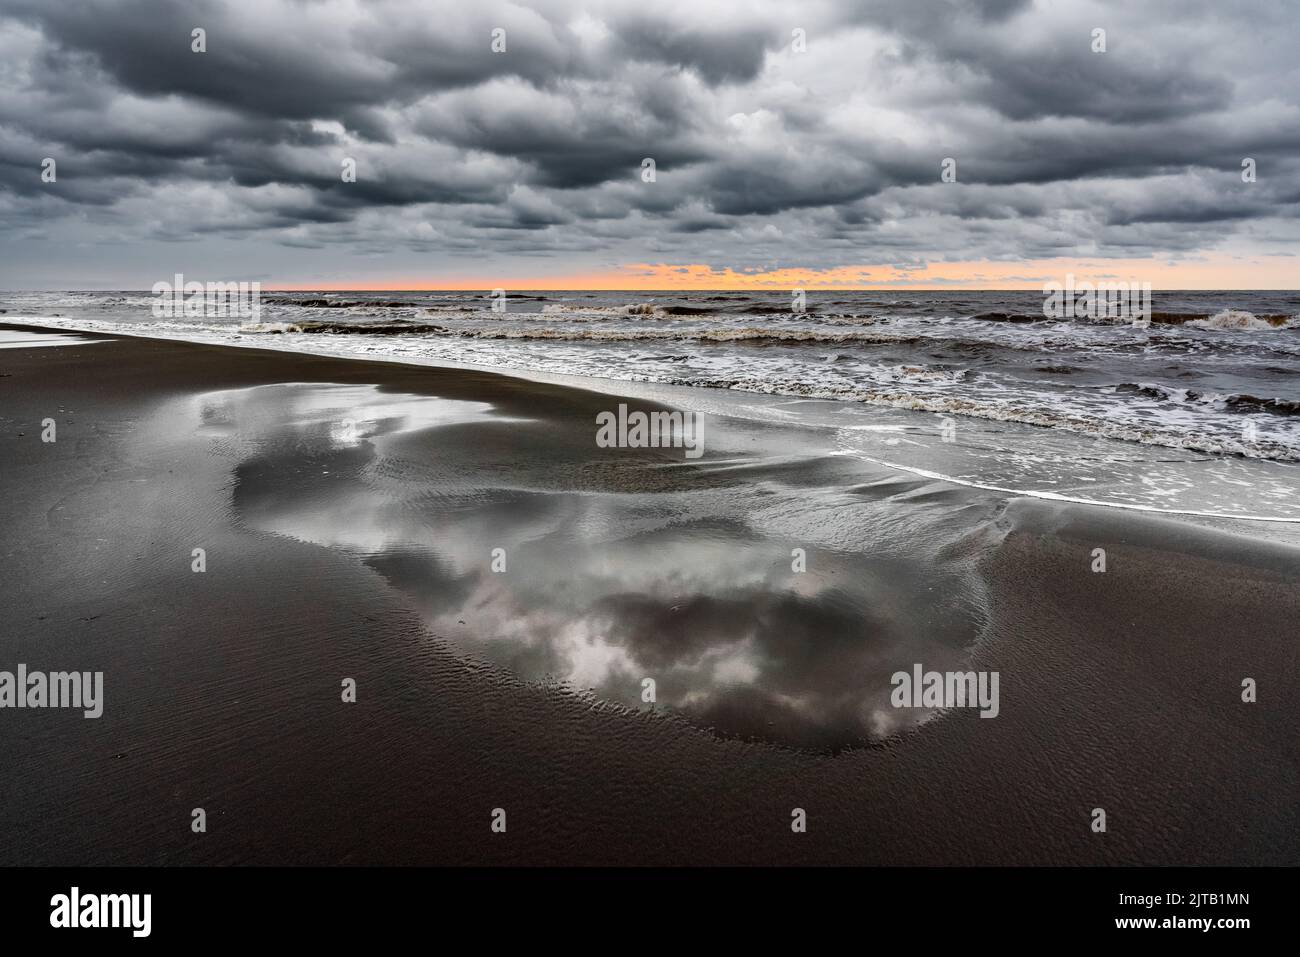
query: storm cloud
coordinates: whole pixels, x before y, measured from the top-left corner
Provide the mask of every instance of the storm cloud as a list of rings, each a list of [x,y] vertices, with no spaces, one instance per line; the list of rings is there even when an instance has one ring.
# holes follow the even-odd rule
[[[1300,72],[1294,56],[1300,25],[1286,2],[1032,2],[1028,0],[838,3],[443,2],[305,0],[85,0],[0,0],[0,215],[5,253],[0,282],[11,288],[133,282],[198,260],[225,272],[274,278],[302,276],[308,254],[321,274],[571,273],[645,262],[754,270],[981,259],[1010,261],[1074,255],[1179,258],[1221,251],[1257,256],[1285,253],[1300,236]],[[941,163],[956,161],[957,182],[940,182]],[[206,32],[206,53],[191,50],[194,29]],[[1254,160],[1258,181],[1242,182],[1244,159]],[[57,181],[41,179],[46,157],[57,162]],[[504,31],[504,52],[493,51],[494,31]],[[340,175],[354,161],[355,183]]]

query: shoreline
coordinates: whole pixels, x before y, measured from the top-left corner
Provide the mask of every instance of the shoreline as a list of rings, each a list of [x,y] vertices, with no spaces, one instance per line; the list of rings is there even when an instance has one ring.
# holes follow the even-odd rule
[[[834,392],[809,393],[768,388],[746,388],[665,381],[652,378],[624,379],[605,377],[588,371],[572,374],[542,371],[514,365],[490,365],[443,358],[374,352],[330,351],[318,348],[305,348],[297,341],[291,349],[273,345],[279,333],[246,331],[231,338],[194,338],[190,335],[142,334],[119,328],[108,330],[86,330],[79,326],[53,327],[106,334],[299,353],[336,358],[348,357],[373,361],[390,361],[434,367],[474,369],[581,387],[586,383],[610,383],[618,387],[675,390],[697,393],[746,396],[756,401],[778,403],[848,404],[873,410],[890,410],[908,415],[955,416],[993,430],[1004,427],[1032,432],[1040,429],[1073,437],[1082,442],[1095,441],[1188,455],[1215,456],[1291,467],[1300,465],[1296,454],[1252,455],[1224,447],[1217,441],[1164,441],[1120,428],[1113,423],[1100,430],[1074,427],[1059,420],[1043,420],[1021,410],[1018,415],[967,404],[964,408],[953,408],[951,395],[940,401],[901,394],[879,394],[873,398]],[[244,343],[244,336],[266,338],[269,342]]]
[[[569,375],[512,367],[500,367],[430,358],[279,347],[272,342],[215,342],[178,336],[99,330],[11,321],[12,317],[0,316],[0,327],[54,333],[71,333],[108,339],[127,338],[173,342],[339,360],[498,375],[527,382],[570,388],[617,398],[633,398],[688,410],[764,421],[786,404],[837,406],[846,401],[855,406],[862,405],[854,401],[794,396],[772,393],[710,389],[698,386],[580,375]],[[865,454],[845,452],[858,455],[871,464],[928,479],[938,480],[979,490],[1032,497],[1065,503],[1220,523],[1264,523],[1282,526],[1300,526],[1300,512],[1293,515],[1240,513],[1202,508],[1174,508],[1064,494],[1045,489],[992,483]],[[1295,465],[1245,457],[1230,453],[1201,452],[1108,437],[1065,432],[1065,437],[1083,444],[1100,443],[1118,448],[1134,447],[1171,454],[1186,453],[1226,461]],[[935,414],[924,410],[865,404],[867,411],[901,413],[902,419],[922,420]],[[1051,427],[976,418],[972,421],[980,427],[1013,426],[1018,429],[1057,431]],[[796,423],[811,430],[843,428],[824,419]],[[889,426],[885,429],[906,429],[906,425]],[[873,428],[853,424],[850,429]]]
[[[1300,862],[1295,647],[1282,623],[1300,620],[1300,579],[1293,547],[1177,520],[966,490],[831,455],[823,436],[776,423],[710,422],[718,447],[690,466],[660,450],[596,450],[593,421],[610,395],[481,371],[88,333],[109,345],[0,350],[5,469],[0,488],[9,536],[0,569],[9,617],[0,666],[105,671],[105,714],[93,723],[56,714],[0,712],[1,830],[7,864],[290,863],[1289,864]],[[777,621],[758,660],[828,701],[857,682],[866,690],[903,659],[999,671],[1003,701],[995,721],[953,710],[865,746],[824,753],[713,732],[687,719],[639,711],[507,668],[454,626],[501,606],[507,622],[549,606],[560,555],[587,581],[584,563],[643,576],[591,599],[617,623],[642,623],[614,646],[670,675],[699,652],[669,660],[703,632],[720,633],[764,596],[788,596],[752,621]],[[501,593],[501,581],[456,564],[511,535],[512,566],[531,590]],[[338,406],[365,412],[365,442],[337,443],[321,415]],[[812,585],[792,585],[769,569],[807,543]],[[532,558],[531,543],[578,531],[596,537],[584,552],[565,540]],[[1091,833],[1088,814],[1100,805],[1111,815],[1109,834]],[[39,421],[59,417],[58,443],[41,445]],[[339,701],[339,677],[357,678],[357,704]],[[1243,675],[1260,682],[1258,703],[1238,700]],[[492,808],[509,811],[507,836],[489,831]],[[750,712],[727,705],[712,720],[745,723]],[[793,807],[808,810],[808,833],[790,834]],[[193,808],[206,808],[208,833],[189,830]],[[880,585],[846,610],[843,597],[874,581]],[[1089,570],[1094,548],[1107,550],[1106,574]],[[971,593],[941,617],[938,597]],[[193,548],[205,548],[207,571],[191,571]],[[543,614],[531,635],[557,626]]]

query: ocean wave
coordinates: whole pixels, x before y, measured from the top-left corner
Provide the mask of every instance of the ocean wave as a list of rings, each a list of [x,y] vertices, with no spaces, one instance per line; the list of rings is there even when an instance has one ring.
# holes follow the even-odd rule
[[[566,329],[484,328],[450,330],[450,334],[467,338],[511,340],[555,340],[612,342],[625,341],[686,341],[708,343],[890,343],[912,344],[929,340],[923,337],[856,331],[834,332],[792,328],[764,328],[748,326],[739,328],[676,329],[672,328],[571,330]]]
[[[577,328],[555,327],[555,320],[585,324],[597,321],[595,317],[550,314],[551,323],[533,313],[524,320],[537,325],[505,324],[520,316],[508,314],[501,324],[451,328],[430,323],[424,324],[403,319],[363,324],[314,320],[258,323],[243,327],[240,331],[258,333],[347,334],[406,335],[424,332],[431,335],[483,340],[614,343],[669,342],[748,346],[792,345],[941,345],[963,352],[981,354],[991,349],[1035,353],[1054,348],[1077,348],[1069,340],[1016,343],[918,334],[910,332],[867,331],[858,326],[850,330],[829,331],[823,327],[695,325],[605,328]],[[464,318],[482,321],[483,316],[467,314]]]
[[[999,312],[981,312],[969,318],[980,321],[1022,324],[1051,321],[1049,317],[1040,312],[1036,314],[1030,314]]]
[[[304,308],[339,309],[368,308],[416,308],[419,304],[411,301],[391,300],[346,300],[323,298],[266,297],[261,300],[264,305],[291,306]]]
[[[448,300],[459,303],[474,303],[485,309],[490,307],[489,297],[474,293],[441,295],[423,295],[408,299],[349,299],[318,296],[301,298],[289,296],[264,296],[261,300],[263,305],[312,309],[364,310],[371,309],[432,309],[441,310],[471,308],[466,306],[431,305],[429,301]],[[526,295],[508,295],[508,301],[549,302],[549,297]]]
[[[1165,387],[1152,383],[1122,383],[1114,390],[1159,401],[1197,405],[1212,406],[1221,410],[1251,414],[1262,413],[1285,416],[1300,415],[1300,402],[1281,398],[1264,398],[1247,393],[1207,393],[1193,389]]]
[[[561,318],[576,321],[590,321],[619,319],[631,316],[644,316],[655,317],[663,315],[663,307],[650,303],[637,303],[618,306],[606,306],[586,304],[550,303],[543,306],[539,314],[534,314],[531,318]],[[704,314],[713,310],[701,309]]]
[[[1300,449],[1263,437],[1248,442],[1244,437],[1169,426],[1087,417],[1046,405],[1024,406],[1014,401],[1002,402],[957,396],[917,394],[902,390],[768,381],[743,377],[706,379],[693,378],[667,378],[655,380],[669,384],[811,398],[858,401],[867,404],[939,414],[953,414],[989,420],[1052,428],[1088,436],[1134,442],[1145,445],[1284,462],[1300,462]]]
[[[1053,364],[1046,364],[1034,367],[1034,371],[1051,374],[1069,375],[1080,371],[1079,367],[1063,363],[1055,363]]]
[[[1215,313],[1194,313],[1155,311],[1148,318],[1153,325],[1176,326],[1186,325],[1198,328],[1224,330],[1268,330],[1290,328],[1300,325],[1300,317],[1283,314],[1254,314],[1247,311],[1227,308]],[[1072,320],[1055,319],[1040,312],[1025,313],[998,311],[988,311],[961,316],[962,320],[1012,324],[1024,324],[1071,321],[1091,325],[1131,325],[1133,317],[1077,317]]]
[[[644,302],[612,306],[554,303],[543,307],[542,314],[581,317],[621,318],[634,317],[662,318],[746,315],[811,315],[813,310],[800,314],[794,313],[789,306],[779,306],[767,304],[741,304],[733,306],[698,306]],[[715,301],[736,302],[728,297],[704,297],[701,301]]]
[[[591,315],[612,318],[624,318],[630,316],[665,317],[718,315],[720,311],[716,308],[679,305],[668,305],[647,302],[626,304],[621,306],[605,306],[562,304],[550,304],[543,307],[542,313],[546,315]]]
[[[794,314],[792,309],[788,306],[779,306],[767,304],[752,304],[733,309],[726,310],[732,314],[777,315],[789,315]],[[816,317],[816,310],[810,307],[797,315]]]
[[[1149,318],[1152,325],[1167,326],[1189,326],[1195,328],[1218,330],[1272,330],[1288,328],[1295,323],[1296,317],[1283,314],[1266,314],[1258,315],[1245,311],[1227,308],[1215,313],[1177,313],[1156,311],[1151,313]],[[1095,320],[1099,323],[1125,325],[1133,321],[1129,318]]]
[[[1159,401],[1175,401],[1175,390],[1150,383],[1121,383],[1109,388],[1116,392],[1135,395]],[[1184,399],[1187,395],[1189,390],[1177,390]]]
[[[1278,398],[1267,399],[1248,394],[1231,394],[1223,398],[1223,404],[1231,409],[1252,412],[1264,412],[1277,415],[1300,415],[1300,401],[1295,401]]]
[[[1267,412],[1271,415],[1300,415],[1300,402],[1290,399],[1273,398],[1267,399],[1246,393],[1204,393],[1195,389],[1177,389],[1148,382],[1123,382],[1113,388],[1121,392],[1163,402],[1191,404],[1198,406],[1212,406],[1224,411],[1250,413]]]
[[[951,312],[951,304],[929,307],[910,314],[896,312],[899,303],[890,304],[885,315],[868,303],[843,301],[858,308],[847,311],[819,313],[814,307],[796,314],[785,304],[721,297],[700,297],[701,305],[647,301],[616,304],[557,302],[543,295],[508,295],[508,302],[541,302],[540,312],[502,314],[500,318],[566,319],[577,323],[625,319],[720,319],[750,315],[779,321],[786,319],[824,325],[873,325],[912,319],[1015,325],[1049,324],[1091,326],[1132,326],[1131,317],[1077,317],[1070,320],[1054,319],[1037,310],[998,309],[975,312]],[[264,296],[263,304],[273,307],[356,312],[405,309],[435,314],[464,312],[466,318],[493,318],[486,296],[470,295],[434,295],[397,299],[315,296]],[[1281,313],[1258,313],[1230,307],[1214,312],[1184,312],[1154,311],[1148,316],[1152,327],[1183,327],[1214,331],[1270,331],[1300,327],[1300,316]],[[840,305],[837,300],[825,305]]]
[[[1296,325],[1296,317],[1281,315],[1257,315],[1243,310],[1225,309],[1213,315],[1189,319],[1187,324],[1200,328],[1222,330],[1259,330],[1289,328]]]
[[[317,334],[374,335],[386,336],[399,335],[441,334],[448,331],[445,327],[429,323],[422,323],[398,319],[390,321],[377,323],[351,323],[320,320],[288,322],[252,323],[239,327],[240,333],[265,334]]]

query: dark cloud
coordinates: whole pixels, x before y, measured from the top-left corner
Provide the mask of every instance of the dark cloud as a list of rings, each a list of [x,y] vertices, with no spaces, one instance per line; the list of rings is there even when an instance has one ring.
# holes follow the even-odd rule
[[[394,246],[454,256],[559,256],[599,249],[617,261],[663,258],[744,267],[771,259],[754,239],[783,243],[789,264],[819,266],[979,255],[1030,258],[1086,251],[1102,255],[1160,255],[1213,247],[1239,232],[1281,243],[1297,237],[1300,80],[1292,51],[1299,31],[1285,3],[1094,3],[1048,7],[1022,0],[776,5],[601,2],[433,4],[394,0],[363,4],[285,0],[0,1],[0,215],[25,238],[76,235],[91,243],[247,235],[263,249],[359,245],[376,255]],[[42,183],[39,164],[47,155],[58,160],[58,183]],[[957,184],[938,181],[945,157],[958,161]],[[1241,183],[1242,158],[1258,163],[1258,183]],[[190,51],[195,27],[207,30],[207,53]],[[339,176],[344,160],[356,161],[356,183]],[[1096,28],[1106,29],[1106,53],[1091,48]],[[640,176],[646,156],[657,164],[653,183]],[[506,52],[490,48],[496,28],[505,30]],[[807,52],[791,48],[795,29],[805,31]]]
[[[763,69],[768,49],[779,45],[778,35],[769,30],[725,21],[709,23],[689,22],[673,19],[653,19],[649,14],[639,13],[633,16],[615,19],[613,25],[620,40],[620,48],[629,59],[647,61],[694,72],[707,82],[713,84],[746,82],[755,79]]]

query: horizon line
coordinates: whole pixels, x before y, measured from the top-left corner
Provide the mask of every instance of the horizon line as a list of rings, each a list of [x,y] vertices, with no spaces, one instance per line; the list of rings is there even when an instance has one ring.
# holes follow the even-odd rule
[[[205,285],[213,283],[258,283],[263,292],[347,292],[364,293],[481,292],[489,297],[495,289],[504,289],[507,297],[513,293],[542,292],[610,292],[680,294],[706,292],[733,293],[780,293],[800,289],[808,293],[821,292],[936,292],[971,293],[1043,292],[1041,286],[963,287],[941,285],[929,286],[790,286],[738,287],[734,286],[698,287],[624,287],[590,286],[557,287],[543,286],[488,287],[484,285],[415,287],[402,285],[379,286],[301,285],[266,285],[260,280],[214,280],[203,280]],[[0,288],[0,294],[35,293],[140,293],[154,295],[152,288],[122,286],[87,288],[51,287],[39,288]],[[1164,287],[1151,285],[1152,293],[1279,292],[1300,292],[1300,286],[1229,286],[1213,288],[1182,287],[1176,286]]]

